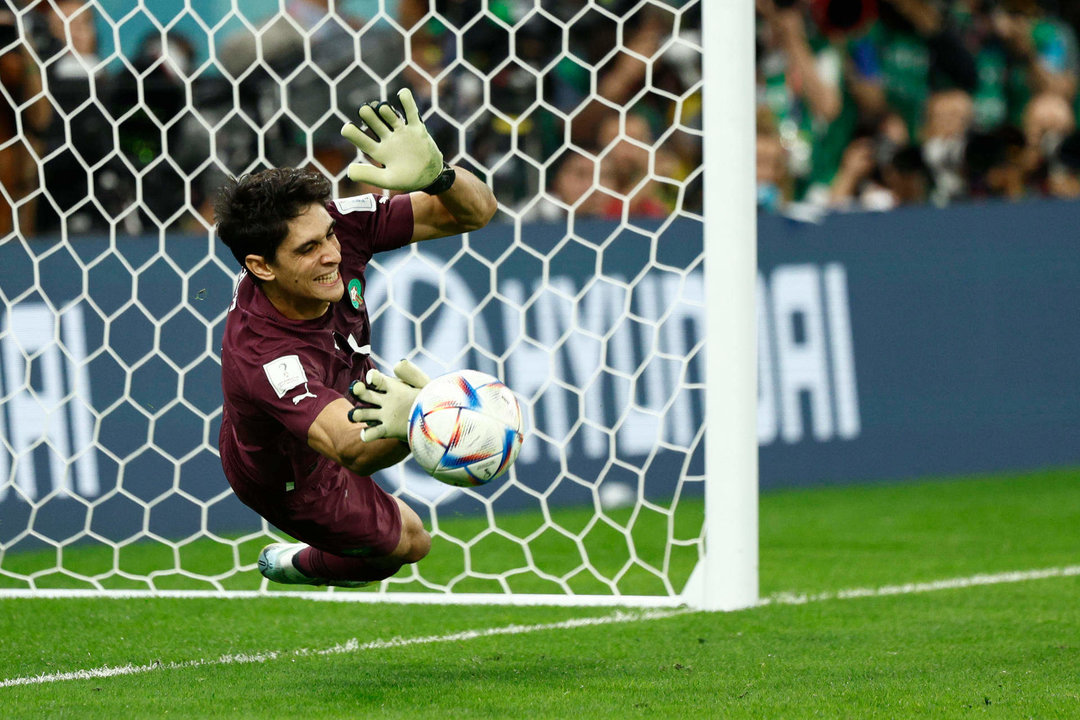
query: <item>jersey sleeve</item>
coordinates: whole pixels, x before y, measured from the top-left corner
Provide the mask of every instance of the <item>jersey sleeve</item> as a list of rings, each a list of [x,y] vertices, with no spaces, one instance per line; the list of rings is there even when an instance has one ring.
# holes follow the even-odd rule
[[[319,413],[329,404],[344,395],[325,384],[316,371],[316,365],[302,354],[285,349],[280,354],[272,353],[246,358],[237,363],[237,370],[243,376],[247,400],[257,414],[267,416],[278,422],[292,435],[306,443],[309,430]]]
[[[412,204],[407,193],[391,197],[368,194],[331,201],[326,208],[335,222],[335,231],[342,245],[343,252],[351,252],[365,262],[375,253],[396,249],[408,244],[412,240],[413,226]]]

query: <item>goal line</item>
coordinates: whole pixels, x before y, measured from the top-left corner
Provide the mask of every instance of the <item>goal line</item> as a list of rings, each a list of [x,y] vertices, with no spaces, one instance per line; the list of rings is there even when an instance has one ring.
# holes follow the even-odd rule
[[[489,604],[511,606],[554,606],[644,608],[657,609],[686,609],[687,599],[681,596],[607,596],[593,595],[571,596],[552,594],[468,594],[400,592],[396,593],[313,591],[281,592],[253,591],[40,589],[0,589],[0,599],[109,599],[113,600],[157,598],[166,599],[212,599],[235,600],[262,599],[298,599],[319,602],[356,603],[377,603],[386,601],[385,595],[392,594],[395,600],[404,604],[459,605]],[[800,605],[825,601],[894,596],[1059,578],[1080,576],[1080,564],[1058,567],[976,574],[969,576],[874,587],[861,587],[815,593],[777,592],[759,599],[753,607],[776,605]]]

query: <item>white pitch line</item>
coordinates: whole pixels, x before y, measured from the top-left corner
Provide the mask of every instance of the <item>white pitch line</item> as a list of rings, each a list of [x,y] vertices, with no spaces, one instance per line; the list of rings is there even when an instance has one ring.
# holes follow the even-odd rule
[[[571,619],[553,623],[529,625],[514,625],[476,630],[469,630],[442,635],[411,637],[399,637],[362,643],[354,638],[344,643],[321,649],[303,648],[291,651],[269,651],[260,653],[223,655],[217,658],[164,663],[158,662],[142,665],[107,666],[86,670],[7,679],[0,682],[0,688],[16,686],[44,684],[63,681],[113,677],[146,673],[159,670],[172,670],[205,666],[261,663],[281,658],[334,655],[381,649],[469,640],[491,636],[524,634],[547,630],[556,630],[666,618],[694,611],[684,608],[630,612],[618,611],[606,616]]]
[[[461,641],[494,636],[523,634],[542,631],[660,619],[698,611],[689,608],[619,611],[599,617],[577,618],[548,624],[514,625],[438,635],[378,640],[361,643],[355,638],[344,643],[321,649],[303,648],[291,651],[272,651],[250,654],[228,654],[217,658],[139,665],[105,666],[90,669],[0,680],[0,688],[44,684],[63,681],[113,677],[140,674],[156,671],[220,665],[261,663],[287,657],[323,656],[416,645]],[[813,594],[777,593],[761,599],[755,607],[774,605],[800,605],[823,601],[892,596],[1011,583],[1053,578],[1080,576],[1080,565],[1054,568],[986,574],[928,582],[853,589]]]
[[[883,586],[876,588],[855,588],[833,592],[826,592],[815,594],[801,594],[786,592],[776,593],[760,600],[757,606],[776,605],[800,605],[812,602],[903,595],[964,588],[1031,581],[1051,578],[1080,576],[1080,565],[1022,571],[1012,571],[993,574],[978,574],[973,576],[918,583]]]

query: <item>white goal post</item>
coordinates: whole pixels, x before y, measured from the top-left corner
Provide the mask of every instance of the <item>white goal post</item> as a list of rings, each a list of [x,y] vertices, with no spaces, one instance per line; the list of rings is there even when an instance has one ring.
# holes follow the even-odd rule
[[[706,414],[710,431],[706,448],[706,549],[700,566],[704,579],[697,598],[687,597],[687,601],[705,609],[728,610],[751,606],[758,601],[758,550],[757,329],[755,287],[757,268],[756,237],[754,82],[753,9],[751,2],[708,3],[703,9],[704,38],[716,38],[716,44],[703,52],[705,154],[703,163],[704,181],[710,200],[704,223],[705,244],[707,369]]]
[[[0,13],[0,391],[0,597],[107,596],[298,596],[341,601],[673,606],[729,611],[757,603],[757,404],[754,5],[752,0],[278,0],[139,0],[11,0]],[[373,190],[349,183],[344,167],[356,153],[337,134],[364,101],[390,98],[404,85],[413,88],[425,122],[450,161],[472,169],[495,189],[500,211],[487,229],[375,256],[362,294],[372,319],[372,353],[383,368],[407,355],[432,375],[469,366],[499,376],[519,395],[529,420],[519,462],[492,486],[466,491],[427,478],[410,459],[376,479],[416,509],[434,537],[429,558],[370,588],[314,590],[270,585],[254,568],[258,548],[282,535],[239,503],[223,478],[216,447],[221,415],[220,344],[236,263],[214,235],[209,207],[222,178],[277,165],[310,166],[326,174],[341,197]]]

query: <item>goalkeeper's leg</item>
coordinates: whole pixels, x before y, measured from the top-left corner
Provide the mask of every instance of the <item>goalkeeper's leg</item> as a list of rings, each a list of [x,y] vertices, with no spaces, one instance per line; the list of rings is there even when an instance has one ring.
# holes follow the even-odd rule
[[[397,546],[391,554],[384,556],[371,556],[362,552],[355,554],[326,552],[313,547],[308,547],[297,554],[295,564],[303,573],[330,581],[347,580],[376,581],[392,576],[404,565],[416,562],[426,556],[430,549],[431,539],[415,512],[399,499],[397,499],[401,512],[401,535]]]
[[[400,512],[400,535],[393,551],[385,555],[374,554],[370,547],[329,551],[301,543],[278,543],[267,546],[259,555],[259,568],[263,575],[275,582],[292,584],[330,585],[357,587],[392,576],[404,565],[419,561],[429,552],[431,540],[415,512],[399,499],[395,498]]]

